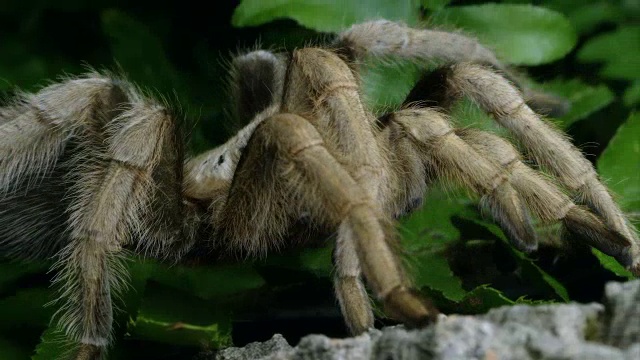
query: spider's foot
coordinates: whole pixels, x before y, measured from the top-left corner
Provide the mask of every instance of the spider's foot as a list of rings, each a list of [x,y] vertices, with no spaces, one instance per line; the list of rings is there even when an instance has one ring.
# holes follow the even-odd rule
[[[635,257],[634,261],[627,267],[630,272],[637,277],[640,277],[640,257]]]
[[[354,276],[344,276],[334,278],[334,285],[336,290],[336,294],[338,298],[346,324],[349,328],[349,332],[354,336],[364,333],[374,326],[374,317],[369,298],[359,278]]]
[[[419,294],[416,290],[402,286],[398,286],[391,291],[384,299],[384,305],[385,313],[391,317],[402,322],[410,327],[421,327],[437,321],[439,312],[431,302]]]
[[[614,257],[621,265],[633,267],[632,242],[621,234],[605,225],[600,218],[583,208],[576,206],[569,210],[563,221],[567,229],[572,233],[576,234],[588,244],[609,255]]]
[[[78,350],[75,355],[74,360],[96,360],[102,358],[102,349],[104,348],[95,345],[89,344],[81,344]]]

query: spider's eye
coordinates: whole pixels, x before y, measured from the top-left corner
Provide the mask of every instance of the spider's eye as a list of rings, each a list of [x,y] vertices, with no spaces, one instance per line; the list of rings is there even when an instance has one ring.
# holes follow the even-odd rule
[[[225,160],[224,154],[222,155],[220,155],[217,161],[217,165],[221,165]]]

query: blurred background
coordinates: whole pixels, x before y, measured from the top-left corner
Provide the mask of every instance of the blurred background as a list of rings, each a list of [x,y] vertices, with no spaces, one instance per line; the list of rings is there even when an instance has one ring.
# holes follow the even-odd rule
[[[183,117],[191,154],[219,144],[242,125],[227,116],[231,103],[226,91],[228,62],[236,54],[259,47],[285,51],[307,44],[319,44],[354,23],[377,18],[401,21],[411,25],[462,31],[494,49],[501,59],[526,74],[529,86],[567,98],[573,104],[568,114],[552,121],[569,133],[607,181],[623,207],[637,223],[640,213],[640,115],[635,111],[640,103],[640,0],[567,0],[482,2],[478,1],[415,0],[324,1],[320,0],[222,1],[206,6],[176,1],[62,0],[3,0],[0,4],[0,95],[7,100],[19,90],[33,92],[63,76],[79,75],[91,68],[121,71],[138,84],[168,98]],[[260,260],[238,263],[226,261],[195,267],[162,265],[150,260],[131,259],[132,287],[121,301],[111,358],[184,359],[204,349],[269,339],[274,332],[282,332],[293,346],[302,335],[321,332],[333,336],[347,335],[331,288],[331,238],[325,246],[309,249],[295,249]],[[542,248],[537,254],[525,255],[511,248],[500,230],[477,211],[477,201],[455,190],[446,193],[435,185],[425,198],[425,208],[399,223],[408,262],[420,289],[432,297],[445,312],[478,313],[499,305],[561,301],[599,301],[606,280],[624,280],[631,276],[614,261],[597,251],[577,246],[563,250]],[[48,323],[55,308],[42,306],[55,298],[48,261],[26,263],[3,259],[0,268],[0,359],[54,359],[63,349],[60,334]],[[363,69],[363,92],[368,106],[379,113],[397,108],[420,75],[435,65],[370,61]],[[460,125],[494,129],[490,119],[469,102],[463,101],[453,111]],[[378,325],[390,323],[381,313]]]

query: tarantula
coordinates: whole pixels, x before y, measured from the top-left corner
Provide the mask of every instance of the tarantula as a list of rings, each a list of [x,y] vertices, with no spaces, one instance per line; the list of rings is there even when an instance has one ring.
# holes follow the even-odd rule
[[[23,94],[0,110],[0,245],[5,254],[25,257],[54,256],[60,294],[57,321],[69,339],[78,344],[75,359],[99,358],[108,345],[112,324],[112,300],[127,282],[122,258],[127,249],[144,255],[177,260],[194,249],[207,247],[261,254],[274,247],[285,246],[301,223],[312,233],[337,232],[334,281],[336,295],[351,333],[360,333],[373,325],[373,314],[363,277],[387,314],[413,327],[435,320],[438,311],[413,288],[397,257],[393,220],[419,206],[429,184],[440,177],[461,184],[479,195],[482,203],[519,249],[532,252],[538,245],[531,217],[547,223],[557,222],[640,275],[640,241],[592,167],[567,137],[541,119],[528,105],[521,91],[529,95],[529,104],[541,107],[552,105],[549,98],[519,87],[516,78],[481,44],[460,34],[410,28],[398,23],[380,20],[354,25],[325,48],[300,48],[288,53],[254,51],[233,60],[233,97],[237,117],[249,123],[222,146],[186,159],[174,115],[165,107],[119,76],[95,72],[48,86],[35,94]],[[400,110],[377,118],[362,104],[358,74],[359,60],[375,56],[442,62],[446,65],[422,77]],[[472,99],[520,142],[534,161],[555,176],[554,181],[528,166],[514,146],[502,138],[486,132],[454,128],[447,115],[448,107],[464,96]]]

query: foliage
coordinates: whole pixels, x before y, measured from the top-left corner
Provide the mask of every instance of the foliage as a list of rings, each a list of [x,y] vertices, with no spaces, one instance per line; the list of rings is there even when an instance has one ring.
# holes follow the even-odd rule
[[[251,48],[259,38],[265,47],[293,48],[364,20],[383,17],[416,25],[421,23],[448,29],[457,29],[477,37],[512,65],[536,65],[528,68],[531,84],[571,100],[573,109],[557,122],[574,137],[577,145],[599,143],[586,149],[624,208],[636,218],[640,212],[640,116],[632,110],[640,104],[640,47],[629,44],[640,44],[640,9],[630,1],[600,1],[589,5],[580,1],[549,0],[535,1],[536,7],[517,0],[493,4],[457,5],[458,1],[437,0],[369,1],[363,6],[361,1],[280,0],[272,1],[242,0],[239,4],[217,3],[215,13],[173,2],[134,5],[119,1],[5,1],[0,6],[0,89],[9,97],[17,88],[32,91],[61,74],[78,74],[84,71],[83,63],[99,68],[120,69],[137,83],[169,98],[169,102],[182,107],[190,134],[193,153],[221,142],[235,125],[224,116],[227,105],[224,83],[225,63],[238,47]],[[203,347],[214,348],[261,338],[238,334],[243,325],[268,317],[272,322],[292,314],[306,314],[313,305],[332,315],[335,334],[345,334],[331,292],[331,240],[326,246],[274,255],[265,260],[191,267],[166,265],[131,258],[132,287],[124,296],[116,327],[114,348],[109,352],[114,359],[138,358],[143,347],[145,358],[184,358]],[[475,200],[444,184],[426,193],[424,209],[401,221],[398,227],[416,285],[446,311],[477,313],[499,305],[575,300],[598,300],[606,279],[624,279],[630,274],[603,253],[577,250],[576,256],[548,248],[534,257],[513,250],[499,228],[478,212]],[[26,263],[0,262],[0,358],[52,359],[63,350],[59,332],[48,324],[54,309],[42,306],[54,297],[47,261]],[[378,111],[396,108],[424,69],[411,64],[373,63],[364,70],[363,86],[367,104]],[[465,101],[454,112],[462,125],[492,127],[490,118]],[[312,324],[291,336],[324,330]]]
[[[434,24],[463,29],[471,34],[476,34],[481,42],[491,45],[499,57],[512,64],[525,65],[537,65],[547,63],[560,58],[567,54],[573,47],[576,41],[576,35],[569,21],[560,13],[543,8],[527,5],[485,4],[474,6],[455,6],[442,9],[434,13],[431,20]]]

